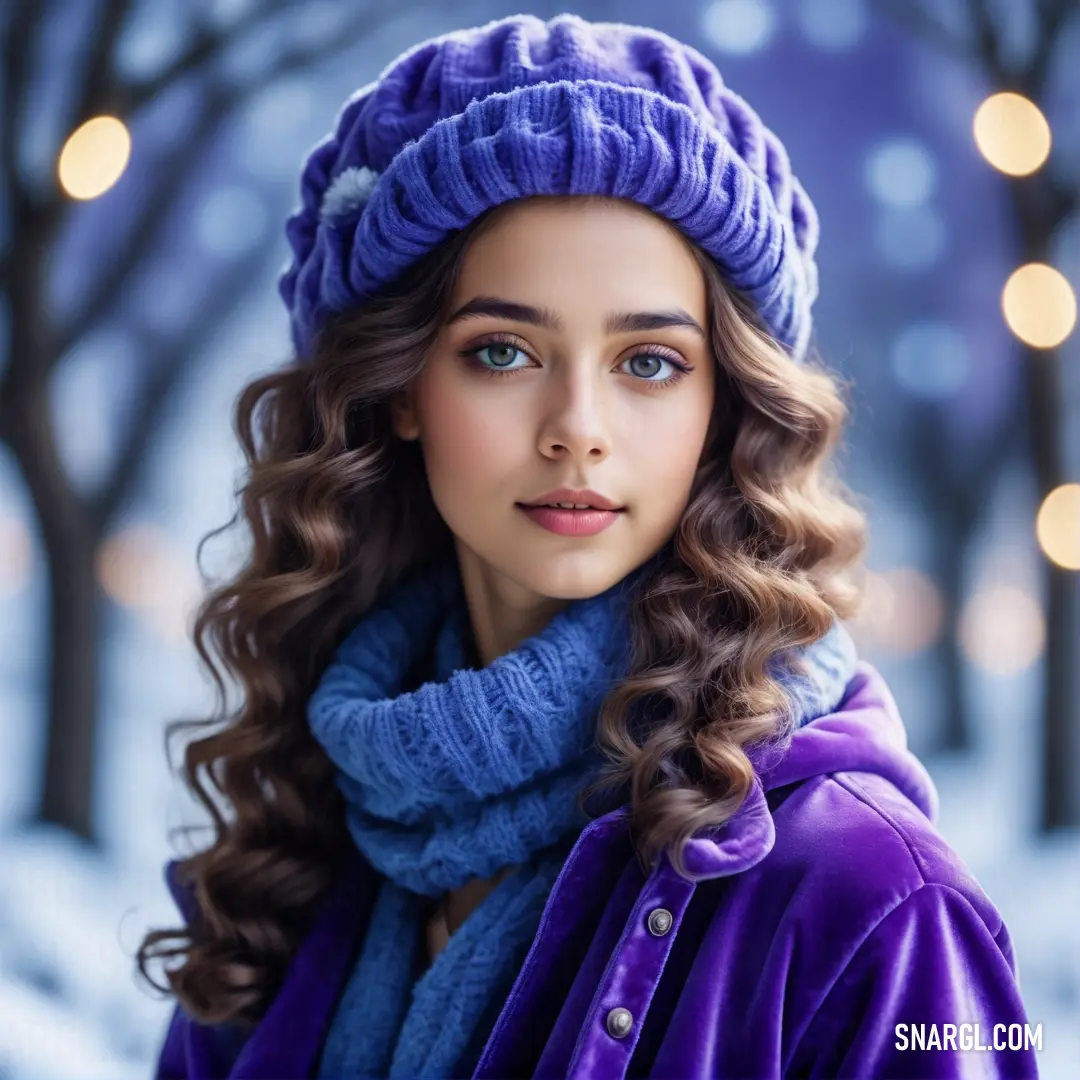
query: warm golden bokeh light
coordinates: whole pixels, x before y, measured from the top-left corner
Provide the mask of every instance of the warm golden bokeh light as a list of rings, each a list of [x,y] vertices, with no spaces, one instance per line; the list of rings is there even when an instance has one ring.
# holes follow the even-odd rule
[[[73,198],[83,200],[97,198],[111,188],[121,176],[129,161],[131,145],[130,133],[119,119],[109,116],[98,116],[87,121],[71,134],[64,145],[59,158],[59,180],[64,191]]]
[[[938,588],[927,575],[911,567],[896,567],[881,573],[867,571],[865,579],[865,602],[862,610],[851,626],[852,635],[864,646],[880,647],[904,654],[916,654],[933,646],[941,635],[944,618],[944,607]]]
[[[1037,170],[1047,159],[1051,146],[1051,130],[1045,116],[1036,104],[1024,96],[1010,92],[995,93],[983,101],[976,112],[973,127],[976,145],[987,161],[996,169],[1010,176],[1025,176]]]
[[[188,615],[199,600],[200,583],[194,571],[175,549],[167,533],[151,524],[134,524],[119,530],[104,541],[98,553],[97,572],[103,589],[110,598],[144,618],[163,639],[171,643],[180,643],[186,639]]]
[[[1055,489],[1043,500],[1036,517],[1036,535],[1041,549],[1052,562],[1066,569],[1080,570],[1080,483],[1063,484]]]
[[[1037,600],[1027,591],[1013,585],[994,585],[980,588],[969,599],[964,606],[959,619],[958,638],[962,650],[972,663],[993,675],[1012,675],[1024,670],[1037,660],[1045,645],[1045,621]]]
[[[893,597],[892,590],[881,574],[865,569],[863,580],[863,596],[862,605],[857,615],[849,621],[849,629],[860,648],[871,647],[876,645],[883,628],[891,618],[893,609]]]
[[[29,531],[24,520],[14,516],[0,517],[0,596],[13,596],[25,588],[29,581],[32,558],[32,544]]]
[[[149,524],[138,524],[125,527],[106,538],[99,549],[97,563],[98,576],[105,593],[118,604],[130,608],[145,607],[158,579],[165,568],[167,537],[163,530]]]
[[[1043,263],[1028,263],[1014,271],[1005,284],[1002,295],[1002,308],[1006,322],[1012,332],[1023,342],[1036,348],[1053,348],[1066,339],[1075,327],[1077,316],[1077,303],[1075,293],[1066,278],[1055,268]]]

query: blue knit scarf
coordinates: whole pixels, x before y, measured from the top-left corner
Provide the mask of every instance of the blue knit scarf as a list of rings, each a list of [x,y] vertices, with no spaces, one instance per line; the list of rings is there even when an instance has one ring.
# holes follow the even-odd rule
[[[595,716],[605,695],[627,669],[627,598],[648,564],[599,596],[569,603],[543,630],[482,669],[468,667],[469,623],[457,563],[452,561],[400,582],[344,639],[308,704],[310,729],[339,769],[338,783],[346,798],[349,830],[360,851],[385,878],[379,886],[364,943],[333,1019],[321,1061],[319,1077],[449,1077],[471,1070],[482,1037],[510,988],[540,921],[545,902],[570,846],[587,821],[574,799],[603,761],[594,741]],[[801,724],[836,708],[858,660],[853,641],[839,621],[823,639],[796,652],[805,663],[805,674],[782,679]],[[473,910],[426,971],[425,917],[433,898],[510,865],[518,865]]]

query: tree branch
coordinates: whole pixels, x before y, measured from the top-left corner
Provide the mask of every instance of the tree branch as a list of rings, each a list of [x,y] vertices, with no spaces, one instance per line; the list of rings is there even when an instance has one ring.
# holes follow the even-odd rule
[[[948,516],[956,536],[969,538],[982,519],[1005,468],[1011,460],[1023,456],[1022,426],[1016,423],[1015,415],[1006,408],[1001,410],[992,429],[979,442],[980,452],[972,455],[972,468],[965,472],[941,467],[941,463],[954,461],[956,455],[945,436],[950,424],[948,406],[933,408],[912,402],[910,425],[913,437],[907,444],[909,452],[907,460],[912,471],[918,475],[922,487],[930,493],[934,506]]]
[[[1036,5],[1040,29],[1034,53],[1024,73],[1023,84],[1027,95],[1035,100],[1041,100],[1050,71],[1055,49],[1067,22],[1080,8],[1076,0],[1038,0]]]
[[[1055,232],[1060,226],[1080,208],[1080,190],[1077,186],[1068,184],[1047,175],[1046,182],[1046,197],[1049,207],[1048,216],[1049,228],[1051,233]]]
[[[1017,89],[1034,100],[1041,100],[1057,44],[1068,21],[1080,8],[1076,0],[1035,0],[1039,24],[1035,49],[1029,62],[1021,68],[1015,70],[1005,63],[1001,49],[1001,30],[994,21],[987,0],[966,0],[966,6],[974,32],[974,41],[958,37],[949,31],[943,22],[934,16],[916,0],[877,0],[878,6],[892,21],[956,58],[979,61],[996,86],[1001,89]]]
[[[1023,457],[1023,425],[1017,423],[1015,414],[1003,408],[998,426],[983,442],[984,452],[977,457],[977,464],[969,475],[960,483],[952,486],[951,495],[955,500],[956,520],[963,536],[970,536],[979,522],[985,518],[988,506],[1005,468],[1013,458]]]
[[[355,43],[359,38],[387,22],[399,13],[381,5],[377,8],[363,10],[339,28],[330,42],[317,42],[284,50],[267,71],[243,85],[212,89],[195,131],[155,169],[163,178],[145,201],[136,219],[128,228],[124,247],[106,272],[99,277],[95,288],[66,326],[59,329],[54,361],[58,360],[113,307],[131,274],[154,247],[166,222],[169,207],[201,165],[203,153],[224,120],[251,95],[284,75],[325,60]]]
[[[316,62],[322,63],[351,47],[365,36],[381,28],[402,15],[402,8],[387,0],[380,0],[375,5],[357,11],[336,28],[331,39],[283,50],[266,72],[262,73],[247,86],[243,93],[244,97],[286,75],[305,68]],[[415,10],[409,10],[409,15],[415,14]]]
[[[972,46],[970,41],[963,37],[959,37],[952,33],[942,21],[932,15],[916,0],[877,0],[878,6],[886,16],[899,26],[957,58],[969,60],[972,58]]]
[[[138,111],[163,91],[189,75],[207,67],[220,57],[240,36],[268,23],[273,17],[293,8],[301,7],[300,0],[265,0],[261,4],[253,6],[230,25],[225,32],[217,32],[204,28],[198,30],[188,49],[153,76],[122,88],[120,95],[126,113],[131,114]]]
[[[22,117],[29,78],[29,60],[32,53],[30,46],[37,33],[45,6],[32,0],[23,0],[9,17],[5,27],[3,55],[0,59],[3,69],[3,120],[0,138],[0,169],[2,169],[9,205],[7,209],[13,229],[29,205],[29,198],[19,173],[18,162]]]
[[[74,126],[78,125],[107,106],[116,106],[109,99],[114,83],[113,70],[113,57],[119,37],[134,0],[104,0],[97,24],[91,33],[91,45],[82,92],[79,96],[75,111]]]
[[[998,87],[1011,86],[1018,82],[1017,74],[1007,67],[1002,57],[999,29],[994,22],[985,0],[966,0],[966,5],[974,30],[974,46],[975,54]]]
[[[149,443],[159,429],[162,410],[183,373],[209,343],[267,262],[279,239],[272,230],[233,269],[224,283],[211,289],[201,309],[189,319],[184,330],[164,345],[143,334],[142,349],[149,357],[154,354],[153,370],[144,383],[133,420],[125,428],[126,434],[117,456],[118,464],[108,481],[90,503],[89,512],[96,528],[106,529],[128,497],[134,480],[144,463]]]

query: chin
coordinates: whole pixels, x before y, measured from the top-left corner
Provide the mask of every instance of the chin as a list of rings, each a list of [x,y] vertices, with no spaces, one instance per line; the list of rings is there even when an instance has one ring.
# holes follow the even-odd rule
[[[630,568],[614,564],[610,558],[597,554],[577,553],[558,557],[537,558],[529,563],[524,574],[519,580],[534,592],[550,599],[571,601],[598,596],[616,584],[628,573]]]

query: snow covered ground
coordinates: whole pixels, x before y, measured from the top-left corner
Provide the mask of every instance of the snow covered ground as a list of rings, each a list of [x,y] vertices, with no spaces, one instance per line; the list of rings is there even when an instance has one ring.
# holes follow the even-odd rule
[[[87,853],[63,831],[43,828],[9,835],[0,848],[0,1076],[7,1080],[39,1080],[89,1078],[124,1080],[149,1076],[168,1010],[135,985],[131,958],[144,922],[170,921],[171,905],[150,876],[118,873],[109,859]]]

